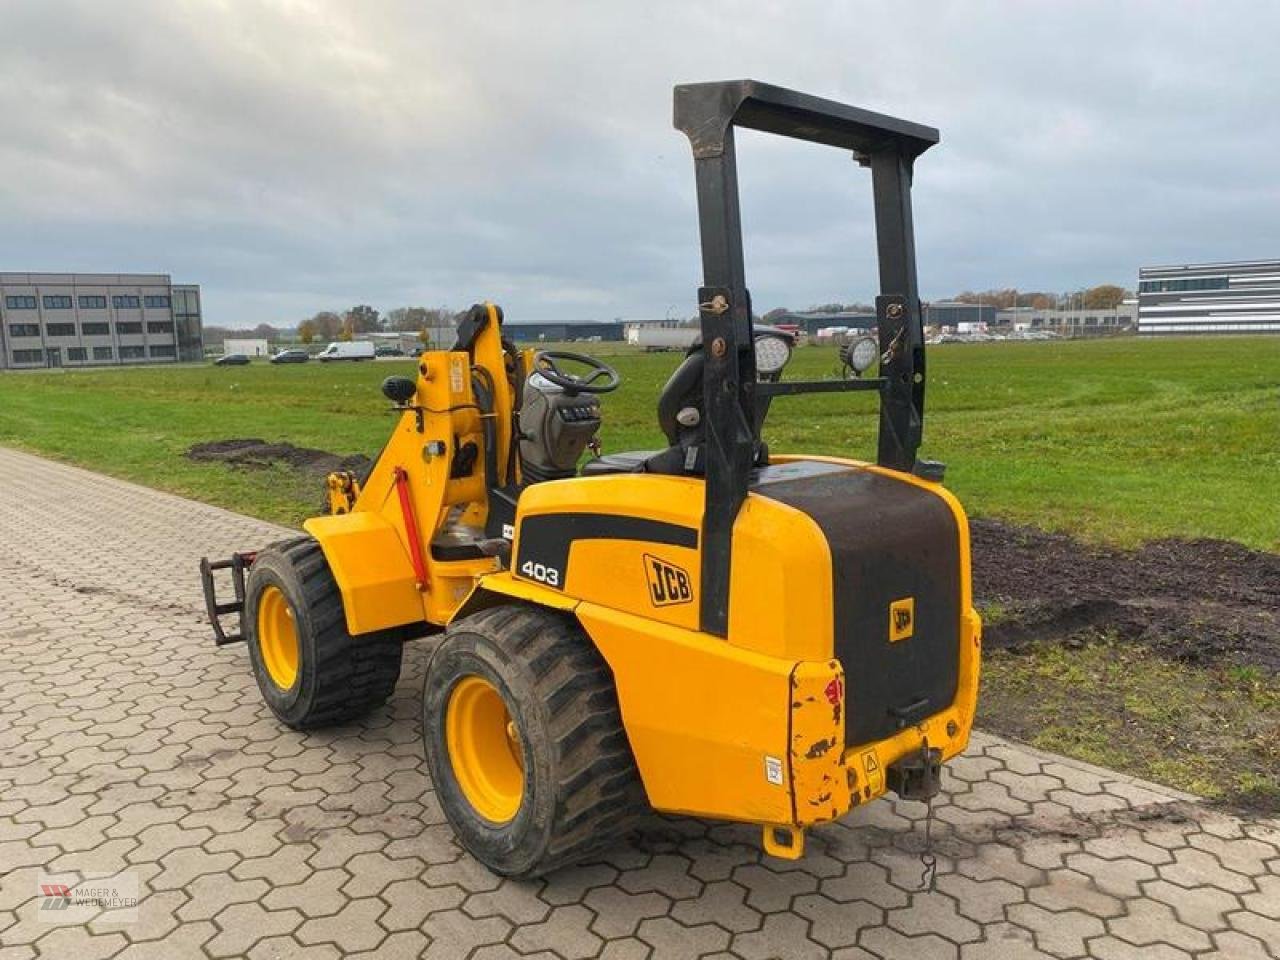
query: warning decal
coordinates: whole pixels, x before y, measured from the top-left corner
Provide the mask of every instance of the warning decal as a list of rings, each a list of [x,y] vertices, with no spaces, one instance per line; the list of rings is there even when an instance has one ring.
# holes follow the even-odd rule
[[[884,786],[884,775],[875,750],[867,750],[862,755],[862,764],[866,778],[866,783],[871,789],[873,795],[883,792]]]

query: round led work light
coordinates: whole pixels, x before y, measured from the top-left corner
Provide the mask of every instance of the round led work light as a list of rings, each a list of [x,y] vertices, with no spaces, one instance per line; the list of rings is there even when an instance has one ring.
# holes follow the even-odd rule
[[[770,334],[756,336],[754,343],[757,373],[762,376],[772,376],[780,373],[789,360],[791,353],[791,345],[786,338]]]

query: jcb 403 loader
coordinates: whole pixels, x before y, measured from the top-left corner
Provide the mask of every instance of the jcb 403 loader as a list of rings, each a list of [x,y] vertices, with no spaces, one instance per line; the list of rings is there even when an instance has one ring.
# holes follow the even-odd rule
[[[389,377],[382,389],[402,415],[367,478],[338,473],[327,479],[331,514],[306,521],[304,536],[202,567],[206,598],[219,640],[246,639],[257,683],[274,714],[296,729],[346,721],[386,701],[397,683],[404,640],[444,628],[426,671],[421,712],[426,760],[444,811],[465,849],[499,874],[534,875],[583,858],[650,809],[760,824],[768,853],[799,858],[806,828],[836,819],[888,791],[923,800],[937,792],[941,763],[964,749],[975,711],[981,622],[971,606],[968,522],[936,463],[918,460],[925,391],[924,348],[914,260],[910,191],[914,160],[939,138],[934,129],[752,81],[677,86],[674,124],[690,138],[694,154],[704,277],[697,299],[702,333],[657,398],[657,418],[668,448],[582,459],[602,423],[599,396],[618,387],[618,373],[598,358],[555,351],[520,352],[503,337],[501,310],[487,303],[463,316],[454,348],[422,353],[415,378]],[[733,128],[746,127],[847,150],[871,175],[879,259],[878,372],[861,378],[812,382],[782,379],[792,342],[779,331],[754,327],[744,275]],[[823,456],[770,455],[760,430],[775,397],[866,390],[881,402],[876,462]],[[230,568],[236,599],[217,601],[214,570]],[[225,634],[218,617],[239,613],[240,635]]]

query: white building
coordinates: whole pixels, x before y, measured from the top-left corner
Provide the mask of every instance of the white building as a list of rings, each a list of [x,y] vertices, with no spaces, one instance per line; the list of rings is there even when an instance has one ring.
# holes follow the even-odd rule
[[[224,344],[224,354],[243,354],[250,357],[267,357],[270,353],[269,344],[266,339],[252,338],[243,338],[241,339],[225,339]]]
[[[1010,327],[1017,331],[1024,331],[1045,329],[1067,333],[1104,333],[1136,328],[1138,320],[1138,306],[1136,301],[1128,300],[1113,308],[1090,309],[1086,308],[1048,309],[1039,309],[1024,307],[999,311],[996,316],[997,325]]]
[[[1193,264],[1142,268],[1139,273],[1138,332],[1144,335],[1230,333],[1280,333],[1280,260]]]

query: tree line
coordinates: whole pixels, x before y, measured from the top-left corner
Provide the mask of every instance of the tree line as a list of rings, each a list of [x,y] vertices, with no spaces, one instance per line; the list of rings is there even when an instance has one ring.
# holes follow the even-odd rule
[[[964,291],[951,299],[959,302],[990,305],[1000,310],[1022,307],[1040,310],[1058,308],[1099,310],[1112,309],[1118,306],[1126,299],[1134,296],[1133,292],[1115,284],[1103,284],[1098,286],[1060,293],[1037,291],[1018,291],[1011,288],[990,290],[978,292]]]
[[[216,326],[204,326],[204,339],[207,344],[219,344],[229,337],[250,337],[274,342],[284,339],[296,339],[304,344],[319,343],[354,339],[358,335],[379,332],[397,332],[417,334],[419,340],[425,344],[431,343],[431,330],[443,327],[454,327],[457,312],[447,307],[401,307],[390,310],[384,315],[368,304],[358,304],[343,312],[321,311],[297,324],[295,328],[279,327],[263,322],[250,329],[232,329]]]
[[[1071,308],[1094,310],[1116,308],[1126,299],[1134,296],[1133,292],[1115,284],[1103,284],[1098,286],[1060,293],[1037,291],[1018,291],[1012,288],[994,289],[982,291],[965,291],[947,299],[956,302],[985,305],[1000,311],[1019,307],[1036,309]],[[781,307],[770,310],[760,318],[767,323],[776,323],[790,313],[875,313],[874,305],[857,302],[844,304],[832,302],[812,306],[802,311]]]

